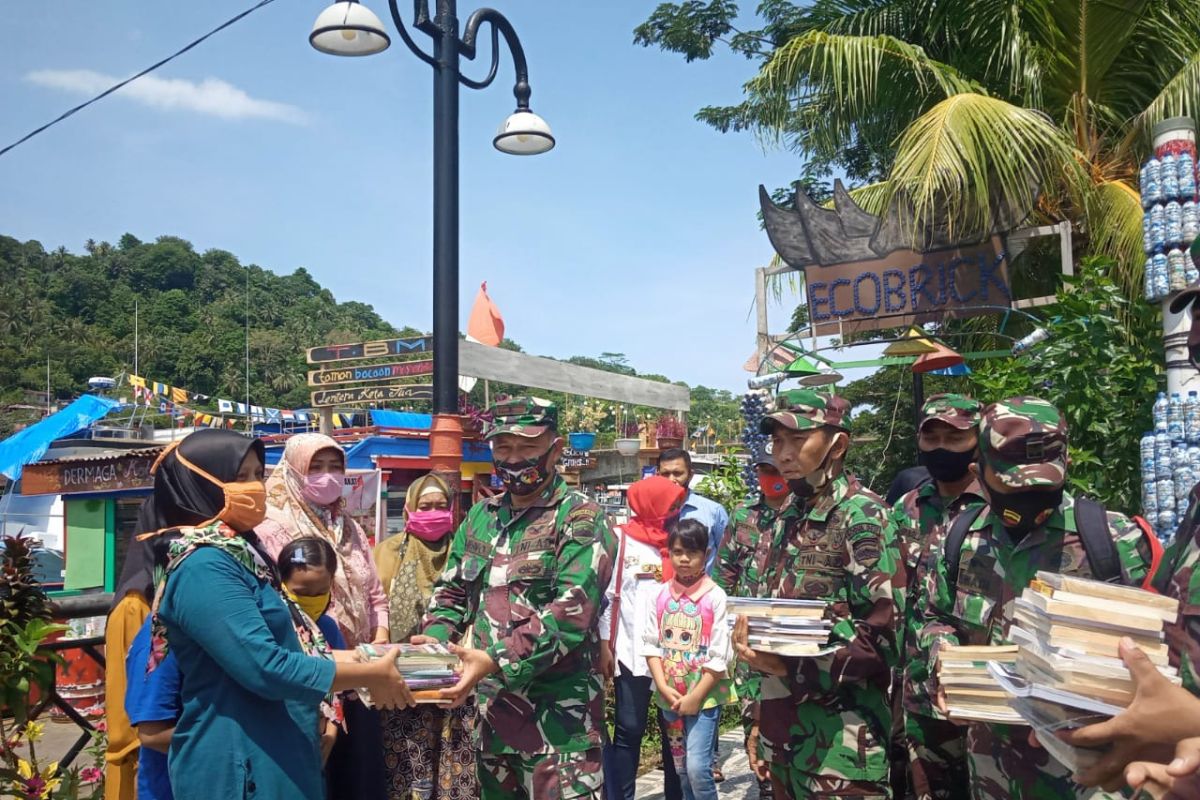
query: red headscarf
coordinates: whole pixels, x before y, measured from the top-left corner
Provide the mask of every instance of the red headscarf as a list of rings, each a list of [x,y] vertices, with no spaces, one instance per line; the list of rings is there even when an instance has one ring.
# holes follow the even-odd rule
[[[628,503],[635,516],[621,528],[630,537],[658,549],[662,560],[663,581],[669,581],[673,576],[673,569],[670,561],[667,543],[668,533],[663,527],[666,520],[678,513],[687,495],[687,490],[664,477],[652,476],[632,484],[627,491]]]

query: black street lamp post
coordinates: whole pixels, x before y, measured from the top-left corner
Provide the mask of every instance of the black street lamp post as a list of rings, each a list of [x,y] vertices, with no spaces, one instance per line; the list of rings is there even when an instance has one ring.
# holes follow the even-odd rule
[[[492,142],[497,149],[513,155],[534,155],[550,151],[556,143],[547,123],[529,109],[530,88],[524,50],[510,22],[496,9],[482,8],[469,15],[460,39],[456,0],[435,0],[436,12],[430,17],[428,0],[414,0],[414,21],[412,27],[433,39],[432,56],[419,48],[410,35],[395,0],[389,0],[392,19],[402,40],[417,57],[434,69],[433,251],[433,329],[434,351],[433,398],[434,421],[430,447],[435,469],[457,472],[461,459],[461,423],[458,412],[459,186],[459,86],[484,90],[496,77],[500,56],[499,36],[503,36],[513,57],[516,80],[513,91],[517,101],[517,110],[504,121]],[[386,49],[391,41],[376,15],[355,0],[342,0],[327,8],[318,18],[309,39],[320,52],[350,56],[369,55]],[[462,75],[459,58],[476,59],[478,34],[485,23],[491,28],[492,49],[490,69],[481,81]]]

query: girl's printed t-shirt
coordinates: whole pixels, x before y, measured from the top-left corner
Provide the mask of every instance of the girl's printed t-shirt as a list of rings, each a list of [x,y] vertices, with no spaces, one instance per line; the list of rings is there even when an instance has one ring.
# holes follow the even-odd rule
[[[673,580],[663,586],[655,602],[648,607],[641,655],[660,658],[665,678],[680,694],[686,694],[699,682],[705,669],[716,673],[727,672],[731,656],[730,626],[726,611],[726,593],[707,576],[689,588]],[[727,676],[718,680],[701,707],[707,709],[729,704],[737,699],[732,680]],[[655,689],[655,700],[660,707],[669,710],[669,706]]]

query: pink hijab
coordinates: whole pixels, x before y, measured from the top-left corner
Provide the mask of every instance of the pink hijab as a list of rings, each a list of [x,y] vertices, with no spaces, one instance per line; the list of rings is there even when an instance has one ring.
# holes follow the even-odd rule
[[[360,571],[358,555],[368,550],[364,533],[355,520],[344,512],[344,500],[340,499],[330,506],[315,506],[303,497],[302,490],[312,459],[322,450],[333,449],[345,456],[341,446],[328,435],[314,433],[296,434],[288,439],[282,458],[267,481],[267,518],[281,526],[292,540],[304,537],[319,537],[330,541],[338,555],[338,569],[332,586],[332,601],[329,611],[350,640],[357,642],[370,642],[373,636],[366,586],[358,586],[352,577]]]

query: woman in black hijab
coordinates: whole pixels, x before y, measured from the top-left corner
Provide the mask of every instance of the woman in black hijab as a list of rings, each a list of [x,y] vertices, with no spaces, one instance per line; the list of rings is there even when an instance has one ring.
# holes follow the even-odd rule
[[[113,611],[131,591],[140,594],[148,605],[154,594],[156,564],[160,569],[166,566],[167,545],[178,535],[174,533],[139,541],[138,537],[144,533],[201,523],[214,517],[224,505],[224,494],[221,488],[182,465],[174,452],[169,452],[156,468],[153,494],[143,502],[114,595]],[[202,429],[186,437],[178,448],[189,461],[222,481],[233,481],[246,454],[253,450],[265,464],[265,449],[261,441],[228,430]]]
[[[119,788],[111,797],[133,797],[139,742],[126,714],[124,701],[126,688],[125,655],[149,613],[157,578],[166,565],[169,545],[179,535],[173,532],[139,541],[138,537],[144,533],[205,522],[219,513],[225,502],[223,489],[184,466],[172,451],[156,467],[153,494],[143,502],[116,589],[106,628],[106,717],[108,732],[106,782]],[[260,441],[226,430],[202,429],[186,437],[177,448],[186,459],[223,482],[234,480],[242,462],[252,450],[264,461],[265,449]]]
[[[367,689],[373,701],[384,707],[408,707],[413,699],[391,658],[361,664],[349,653],[332,653],[313,621],[280,592],[278,572],[263,552],[252,529],[265,518],[264,458],[262,445],[223,431],[201,431],[161,457],[156,476],[155,504],[165,519],[168,506],[191,516],[170,548],[170,561],[157,585],[152,622],[139,633],[138,643],[147,642],[146,678],[150,678],[172,656],[178,668],[180,708],[170,739],[168,757],[171,790],[176,800],[197,800],[242,796],[247,790],[260,800],[318,800],[324,795],[318,734],[320,718],[340,720],[338,692]]]

